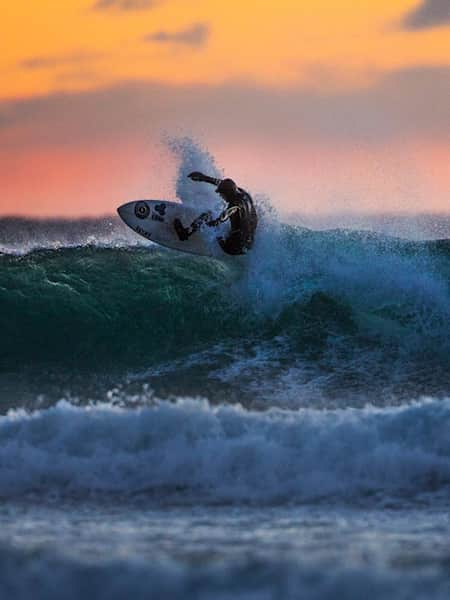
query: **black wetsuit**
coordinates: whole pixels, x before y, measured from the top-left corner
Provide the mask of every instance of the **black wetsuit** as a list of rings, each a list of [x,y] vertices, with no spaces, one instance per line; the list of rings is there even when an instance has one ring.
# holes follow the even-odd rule
[[[215,227],[229,219],[231,232],[225,237],[216,238],[222,249],[226,254],[235,255],[244,254],[252,248],[258,221],[256,210],[250,194],[242,188],[238,188],[233,180],[229,179],[220,180],[203,174],[199,172],[193,172],[187,176],[194,181],[203,182],[217,186],[216,192],[220,193],[227,206],[217,218],[213,218],[211,211],[205,212],[195,219],[188,228],[184,227],[179,218],[174,219],[173,226],[180,240],[185,241],[203,225],[210,227]]]
[[[188,229],[184,228],[179,220],[174,221],[175,228],[181,240],[186,240],[203,225],[210,227],[215,227],[228,220],[230,221],[231,231],[226,237],[219,237],[218,242],[225,253],[232,255],[236,255],[245,254],[253,245],[258,220],[256,210],[252,199],[249,193],[240,188],[236,188],[236,191],[228,196],[222,195],[227,204],[227,208],[214,220],[210,211],[203,213],[197,218],[193,222]],[[220,182],[220,181],[210,179],[215,182]]]
[[[227,207],[220,216],[218,220],[222,221],[228,217],[230,221],[231,229],[229,235],[225,238],[219,238],[218,241],[224,252],[231,255],[236,255],[243,254],[252,248],[254,241],[255,232],[257,225],[257,215],[252,198],[249,193],[239,187],[236,194],[231,198],[226,198]],[[238,210],[232,210],[235,206]]]

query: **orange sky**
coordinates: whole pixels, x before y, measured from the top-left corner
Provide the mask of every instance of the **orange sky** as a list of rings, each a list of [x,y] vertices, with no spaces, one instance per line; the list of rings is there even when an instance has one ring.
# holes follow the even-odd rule
[[[1,29],[0,150],[1,214],[66,215],[111,213],[119,203],[137,196],[173,195],[172,181],[174,169],[159,144],[162,133],[191,135],[209,148],[225,171],[254,192],[267,192],[281,209],[329,212],[336,210],[449,210],[450,206],[450,5],[448,0],[320,0],[282,0],[278,2],[215,0],[23,0],[3,6]]]

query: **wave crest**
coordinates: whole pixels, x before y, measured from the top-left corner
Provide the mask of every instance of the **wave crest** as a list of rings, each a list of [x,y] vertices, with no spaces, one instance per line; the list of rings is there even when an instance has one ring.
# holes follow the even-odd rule
[[[152,406],[133,410],[105,404],[81,408],[62,402],[52,408],[28,414],[18,410],[0,419],[0,496],[7,497],[30,492],[74,494],[98,492],[129,494],[149,494],[154,498],[198,503],[235,502],[277,503],[306,502],[319,499],[356,501],[378,496],[413,496],[447,489],[450,482],[450,443],[448,437],[450,422],[450,400],[427,400],[407,406],[381,409],[373,408],[324,411],[312,410],[251,412],[237,406],[212,407],[205,401],[185,399],[175,403],[157,402]]]

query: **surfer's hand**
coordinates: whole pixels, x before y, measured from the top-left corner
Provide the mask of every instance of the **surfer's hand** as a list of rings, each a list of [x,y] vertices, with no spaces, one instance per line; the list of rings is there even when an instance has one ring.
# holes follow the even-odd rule
[[[191,180],[199,182],[204,181],[205,177],[201,172],[191,172],[188,176]]]

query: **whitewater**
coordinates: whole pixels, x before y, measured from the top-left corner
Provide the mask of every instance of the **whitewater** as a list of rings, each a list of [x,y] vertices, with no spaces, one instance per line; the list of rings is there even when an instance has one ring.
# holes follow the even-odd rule
[[[257,198],[261,226],[254,250],[242,259],[221,261],[167,251],[135,236],[116,217],[68,222],[1,219],[0,236],[0,524],[0,596],[11,598],[213,598],[448,598],[450,459],[450,240],[397,237],[390,232],[342,229],[313,230],[280,217],[264,197]],[[186,180],[186,173],[198,169],[220,177],[212,157],[189,139],[168,142],[179,161],[176,197],[200,208],[217,204],[215,193]]]

